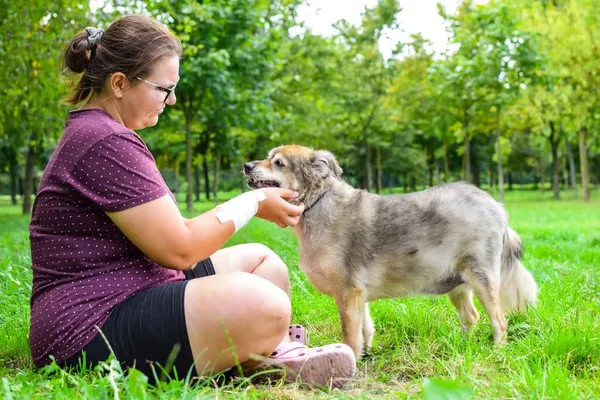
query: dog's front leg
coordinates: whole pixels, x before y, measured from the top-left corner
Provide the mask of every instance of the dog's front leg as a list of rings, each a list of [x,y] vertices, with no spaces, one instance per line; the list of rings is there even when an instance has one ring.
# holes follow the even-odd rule
[[[342,328],[343,342],[352,348],[357,359],[362,355],[363,345],[363,340],[361,328],[365,306],[365,290],[358,288],[352,288],[343,292],[336,296],[336,301],[338,306]]]
[[[370,351],[372,346],[372,342],[375,330],[373,322],[371,316],[370,317],[369,305],[366,301],[364,304],[364,311],[362,319],[362,334],[364,342],[364,351],[367,355]]]

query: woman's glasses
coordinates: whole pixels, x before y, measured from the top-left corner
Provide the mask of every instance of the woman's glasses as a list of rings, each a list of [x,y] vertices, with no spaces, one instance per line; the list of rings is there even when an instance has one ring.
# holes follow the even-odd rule
[[[138,77],[135,78],[162,91],[166,93],[165,99],[163,101],[165,104],[169,97],[175,90],[180,78],[178,78],[177,83],[173,86],[171,88],[167,88],[157,84]]]

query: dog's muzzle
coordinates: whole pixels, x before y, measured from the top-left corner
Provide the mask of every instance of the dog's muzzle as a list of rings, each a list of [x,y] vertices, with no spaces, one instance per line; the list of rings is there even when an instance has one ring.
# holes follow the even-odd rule
[[[278,181],[270,180],[265,180],[254,178],[251,175],[256,167],[257,162],[253,161],[244,164],[244,174],[248,177],[248,181],[247,185],[251,188],[256,189],[268,187],[281,187]]]

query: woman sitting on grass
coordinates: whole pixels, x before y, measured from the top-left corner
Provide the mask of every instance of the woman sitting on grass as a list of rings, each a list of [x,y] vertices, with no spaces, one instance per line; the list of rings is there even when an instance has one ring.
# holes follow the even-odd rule
[[[164,108],[176,104],[175,88],[179,80],[180,41],[163,26],[149,17],[131,16],[118,19],[105,31],[89,27],[70,41],[63,58],[69,71],[82,74],[67,101],[82,108],[69,114],[62,136],[41,178],[30,226],[33,278],[31,305],[30,347],[36,366],[49,365],[52,355],[59,365],[77,367],[84,360],[91,366],[107,359],[111,350],[124,367],[135,367],[151,377],[162,373],[161,368],[172,365],[178,377],[212,375],[240,364],[246,369],[278,365],[287,370],[287,378],[313,384],[341,386],[355,372],[355,360],[351,348],[341,344],[308,349],[302,327],[289,325],[291,311],[287,267],[275,253],[261,244],[248,244],[219,249],[255,215],[283,227],[296,225],[304,208],[287,202],[298,195],[287,189],[268,188],[247,192],[193,219],[183,218],[144,141],[133,131],[155,125]],[[263,361],[256,361],[252,355],[263,355]],[[293,342],[288,334],[288,328],[294,330]]]

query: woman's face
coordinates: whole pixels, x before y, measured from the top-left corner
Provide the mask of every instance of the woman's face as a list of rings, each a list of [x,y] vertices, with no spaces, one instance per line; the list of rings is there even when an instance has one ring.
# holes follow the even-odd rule
[[[170,56],[159,59],[156,63],[153,72],[148,76],[143,78],[146,82],[133,78],[130,89],[123,92],[123,96],[120,102],[120,115],[125,126],[133,130],[137,130],[156,125],[159,117],[166,105],[174,105],[176,101],[175,91],[171,92],[166,101],[165,100],[167,93],[154,85],[169,89],[174,87],[177,83],[179,78],[179,58],[176,56]]]

